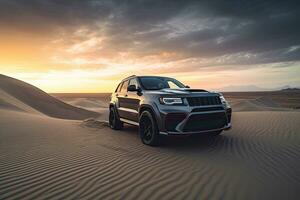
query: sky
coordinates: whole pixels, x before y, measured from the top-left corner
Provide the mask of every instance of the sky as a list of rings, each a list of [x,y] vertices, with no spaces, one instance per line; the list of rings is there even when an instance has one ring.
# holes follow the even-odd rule
[[[26,81],[48,92],[111,92],[121,79],[133,74],[138,75],[152,75],[171,76],[194,88],[212,89],[245,87],[253,85],[263,88],[275,88],[287,85],[294,87],[300,86],[300,5],[297,1],[243,0],[212,0],[206,1],[172,0],[127,0],[83,0],[0,0],[0,73]]]

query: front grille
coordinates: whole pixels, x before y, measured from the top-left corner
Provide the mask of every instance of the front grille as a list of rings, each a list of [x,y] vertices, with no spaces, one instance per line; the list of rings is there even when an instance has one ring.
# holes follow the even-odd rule
[[[227,118],[225,112],[220,112],[220,113],[200,114],[196,115],[192,115],[188,120],[183,129],[183,131],[187,132],[190,131],[203,131],[215,129],[219,129],[224,127],[227,123]]]
[[[191,111],[194,112],[201,112],[214,111],[223,110],[225,109],[221,106],[215,106],[217,107],[213,106],[215,107],[201,107],[195,108]]]
[[[221,101],[219,97],[217,96],[209,96],[207,97],[188,97],[187,100],[190,106],[201,106],[216,105],[220,105],[221,103]]]

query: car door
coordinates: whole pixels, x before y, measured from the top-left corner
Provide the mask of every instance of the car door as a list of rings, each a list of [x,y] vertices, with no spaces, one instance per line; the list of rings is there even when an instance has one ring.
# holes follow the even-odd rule
[[[117,95],[118,101],[118,113],[121,118],[125,118],[125,119],[129,118],[127,116],[128,114],[126,110],[127,110],[126,100],[127,98],[127,89],[129,81],[127,80],[128,81],[124,81],[122,85],[120,90]]]
[[[127,91],[127,95],[126,104],[128,114],[127,115],[128,119],[134,121],[134,122],[138,122],[138,111],[140,100],[140,96],[139,96],[137,91]],[[137,87],[135,88],[140,88],[138,82],[136,78],[133,78],[129,80],[129,84],[127,85],[134,85]]]

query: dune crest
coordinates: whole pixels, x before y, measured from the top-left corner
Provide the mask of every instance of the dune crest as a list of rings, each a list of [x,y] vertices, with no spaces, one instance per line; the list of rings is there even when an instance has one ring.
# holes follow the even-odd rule
[[[36,87],[27,83],[4,75],[0,74],[0,108],[23,111],[31,113],[41,113],[51,117],[66,119],[84,119],[92,117],[96,117],[101,114],[91,111],[87,111],[87,110],[70,105],[59,100],[50,95]]]

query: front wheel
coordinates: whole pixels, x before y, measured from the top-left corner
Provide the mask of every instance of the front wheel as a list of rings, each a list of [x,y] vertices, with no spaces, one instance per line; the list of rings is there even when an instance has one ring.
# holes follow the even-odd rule
[[[143,143],[147,145],[154,146],[158,146],[160,142],[159,132],[157,126],[155,119],[152,114],[148,111],[143,111],[140,117],[139,124],[139,131],[140,137]]]
[[[123,123],[124,122],[120,121],[119,117],[116,112],[114,108],[115,107],[110,107],[109,118],[109,126],[113,129],[117,130],[121,130],[123,127]]]

